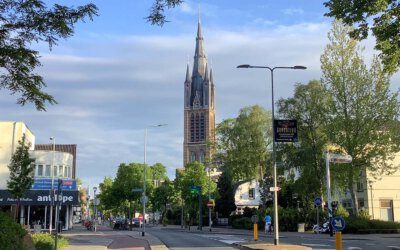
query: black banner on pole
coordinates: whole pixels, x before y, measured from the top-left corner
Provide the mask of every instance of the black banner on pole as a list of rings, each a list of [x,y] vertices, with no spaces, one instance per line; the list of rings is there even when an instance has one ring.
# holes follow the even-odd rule
[[[295,120],[274,120],[274,124],[275,142],[296,142],[298,141],[297,128],[297,121]]]

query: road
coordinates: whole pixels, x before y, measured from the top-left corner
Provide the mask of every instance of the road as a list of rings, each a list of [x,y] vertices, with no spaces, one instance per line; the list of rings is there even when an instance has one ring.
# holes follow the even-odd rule
[[[234,245],[241,242],[253,242],[253,236],[252,231],[245,230],[223,229],[214,229],[213,232],[193,230],[190,231],[182,229],[179,227],[169,227],[160,227],[148,228],[149,233],[157,237],[168,247],[173,250],[183,250],[196,248],[205,249],[239,249]],[[366,235],[352,235],[344,234],[342,244],[344,250],[389,250],[393,249],[400,250],[400,234],[388,235],[380,235],[376,234]],[[306,246],[316,250],[332,250],[336,249],[335,237],[331,237],[327,234],[317,235],[310,233],[294,233],[282,232],[280,235],[280,244],[290,244]],[[259,236],[258,243],[273,243],[273,235],[264,236],[263,232],[259,232]]]

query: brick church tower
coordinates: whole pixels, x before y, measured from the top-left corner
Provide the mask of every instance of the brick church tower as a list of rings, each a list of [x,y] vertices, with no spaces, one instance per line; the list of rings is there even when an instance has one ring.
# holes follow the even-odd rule
[[[215,87],[212,74],[212,69],[209,69],[204,47],[203,35],[202,34],[200,18],[199,17],[193,68],[191,76],[190,74],[189,65],[187,65],[186,76],[184,84],[184,140],[183,147],[184,157],[183,161],[184,167],[188,162],[197,161],[204,163],[205,159],[211,157],[212,152],[207,146],[208,142],[215,142]]]

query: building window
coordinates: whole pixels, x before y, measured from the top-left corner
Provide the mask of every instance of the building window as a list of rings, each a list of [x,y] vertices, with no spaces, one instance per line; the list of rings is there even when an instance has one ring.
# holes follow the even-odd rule
[[[69,166],[65,166],[64,169],[64,176],[65,178],[69,178],[68,172]]]
[[[59,177],[63,177],[63,167],[61,164],[59,167],[58,175]]]
[[[394,221],[393,218],[393,200],[389,199],[381,199],[380,202],[380,219],[384,221]]]
[[[204,140],[205,138],[205,122],[204,115],[205,114],[201,113],[200,118],[200,140]]]
[[[57,169],[58,171],[58,168],[55,164],[53,167],[53,175],[52,176],[56,177],[58,176],[57,172],[58,173]]]
[[[191,152],[191,160],[190,158],[191,162],[196,161],[196,156],[195,152]]]
[[[190,141],[193,142],[195,141],[195,119],[194,114],[191,114],[190,129]]]
[[[363,192],[364,191],[364,187],[362,182],[357,182],[357,192]]]
[[[47,177],[51,177],[51,165],[46,165],[45,168],[45,176]]]
[[[43,176],[43,165],[37,165],[37,176]]]
[[[201,152],[200,155],[200,160],[199,158],[200,162],[200,163],[204,163],[205,161],[205,156],[204,152]]]
[[[250,188],[249,191],[249,199],[255,199],[255,189],[254,188]]]
[[[364,200],[365,199],[358,199],[358,202],[359,208],[364,208],[365,207]]]
[[[197,143],[200,139],[200,121],[199,114],[196,114],[195,125],[196,132],[194,133],[196,134],[195,136],[195,140]]]

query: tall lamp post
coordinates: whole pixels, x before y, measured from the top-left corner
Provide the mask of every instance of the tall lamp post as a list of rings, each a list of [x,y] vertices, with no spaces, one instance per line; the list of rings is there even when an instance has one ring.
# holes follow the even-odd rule
[[[94,212],[93,210],[94,218],[94,232],[96,232],[96,223],[97,219],[96,221],[97,213],[96,208],[97,202],[97,198],[96,194],[97,190],[97,187],[93,187],[94,195]]]
[[[146,153],[147,143],[147,131],[149,127],[160,127],[168,125],[166,124],[158,124],[156,125],[152,125],[145,128],[144,141],[144,176],[143,191],[141,201],[143,205],[143,213],[142,217],[143,223],[142,232],[142,236],[145,236],[145,223],[146,205],[148,198],[146,195],[146,171],[147,157]]]
[[[52,142],[52,157],[51,172],[52,178],[50,196],[50,210],[49,227],[49,231],[50,235],[52,233],[52,229],[53,219],[52,220],[53,214],[54,196],[55,196],[54,187],[54,169],[55,151],[55,137],[51,136],[50,139]]]
[[[273,150],[272,158],[273,164],[273,182],[274,186],[273,190],[274,194],[274,203],[273,201],[274,209],[274,245],[279,245],[279,230],[278,217],[277,190],[278,192],[277,184],[277,180],[276,157],[275,135],[274,128],[274,118],[275,120],[274,113],[274,81],[273,74],[275,69],[296,69],[294,70],[301,69],[303,70],[307,68],[304,66],[282,67],[271,67],[273,68],[266,66],[252,66],[248,64],[245,64],[237,66],[237,68],[257,68],[266,69],[270,71],[271,77],[271,88],[272,110],[272,124],[273,144],[272,142]]]

